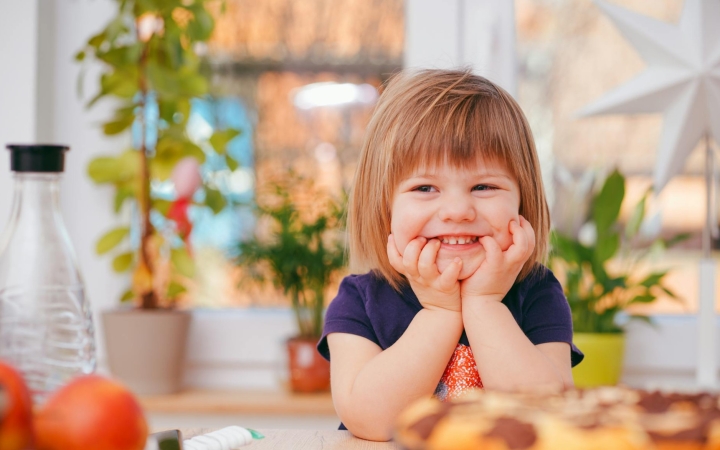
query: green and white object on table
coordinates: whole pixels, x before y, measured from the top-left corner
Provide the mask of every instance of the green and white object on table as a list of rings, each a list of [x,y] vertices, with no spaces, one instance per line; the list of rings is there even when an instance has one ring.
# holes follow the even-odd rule
[[[264,438],[264,435],[256,431],[237,426],[231,426],[205,434],[199,435],[187,440],[182,440],[182,435],[179,430],[170,430],[152,434],[149,438],[145,450],[231,450],[251,444],[255,440]]]

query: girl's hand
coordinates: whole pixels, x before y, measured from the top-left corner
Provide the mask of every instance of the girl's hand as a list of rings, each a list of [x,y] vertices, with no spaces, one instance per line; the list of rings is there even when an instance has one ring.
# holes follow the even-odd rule
[[[459,275],[462,267],[462,261],[457,257],[441,274],[435,261],[441,244],[439,240],[435,239],[428,240],[423,237],[418,237],[409,242],[402,255],[397,248],[392,233],[388,238],[387,250],[390,263],[394,269],[406,277],[422,306],[427,309],[440,309],[461,312]]]
[[[529,222],[523,217],[519,215],[519,221],[512,220],[509,224],[509,231],[512,237],[512,243],[508,249],[503,251],[494,238],[487,236],[480,239],[486,253],[485,259],[475,273],[460,283],[461,295],[463,302],[472,299],[488,299],[501,302],[512,286],[523,266],[534,250],[535,244],[535,233]]]

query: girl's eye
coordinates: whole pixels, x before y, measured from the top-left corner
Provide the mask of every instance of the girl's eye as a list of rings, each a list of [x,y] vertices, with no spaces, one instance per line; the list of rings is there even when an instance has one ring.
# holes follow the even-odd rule
[[[413,189],[414,191],[425,192],[432,192],[434,189],[434,187],[429,185],[420,185],[422,186],[418,186]]]
[[[498,188],[494,186],[482,184],[478,185],[477,185],[472,189],[475,190],[480,191],[484,191],[497,190]]]

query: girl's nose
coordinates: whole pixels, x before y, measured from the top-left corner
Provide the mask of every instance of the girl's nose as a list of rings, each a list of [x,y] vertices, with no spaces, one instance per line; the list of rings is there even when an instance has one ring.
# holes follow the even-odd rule
[[[438,214],[439,218],[443,221],[462,222],[467,222],[475,220],[476,216],[476,212],[474,206],[471,202],[461,198],[454,198],[444,201],[441,205]]]

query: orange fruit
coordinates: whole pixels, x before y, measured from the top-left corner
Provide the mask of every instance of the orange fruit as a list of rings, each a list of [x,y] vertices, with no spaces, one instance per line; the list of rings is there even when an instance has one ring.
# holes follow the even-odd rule
[[[85,375],[74,379],[53,394],[37,413],[35,418],[36,450],[144,450],[148,433],[148,426],[140,404],[132,393],[120,383],[98,375]]]
[[[27,386],[20,372],[7,363],[0,361],[0,387],[4,392],[7,411],[0,411],[0,450],[24,450],[32,448],[33,442],[32,399]]]

